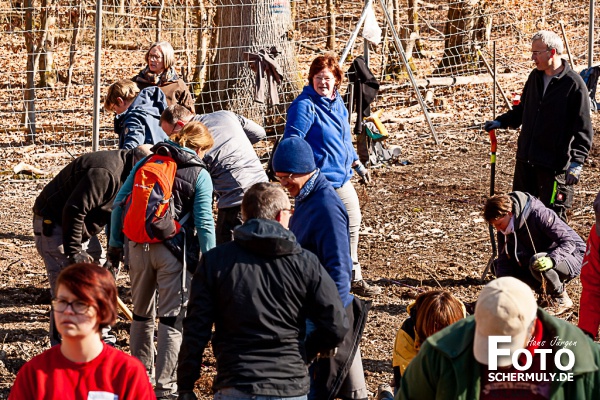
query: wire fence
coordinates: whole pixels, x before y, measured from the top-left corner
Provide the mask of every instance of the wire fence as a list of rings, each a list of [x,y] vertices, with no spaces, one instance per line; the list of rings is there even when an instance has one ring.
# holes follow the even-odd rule
[[[286,109],[305,84],[310,63],[316,55],[329,51],[340,55],[355,31],[364,5],[363,1],[323,0],[162,0],[151,2],[143,0],[114,0],[102,4],[102,31],[96,32],[97,3],[84,0],[0,0],[0,121],[0,147],[6,152],[1,161],[4,170],[21,160],[52,152],[76,154],[91,150],[94,121],[94,69],[97,32],[101,39],[99,93],[104,96],[109,85],[119,79],[134,77],[145,66],[144,55],[152,42],[168,40],[176,51],[176,70],[186,82],[195,98],[197,113],[228,109],[260,122],[272,136],[280,135],[284,129]],[[486,66],[494,64],[493,47],[499,87],[508,95],[519,91],[533,65],[530,59],[530,38],[537,30],[546,29],[560,33],[562,21],[576,71],[588,65],[589,2],[581,0],[549,1],[530,3],[511,0],[411,1],[386,0],[385,4],[405,52],[435,130],[442,142],[451,139],[453,133],[469,131],[492,117],[492,76]],[[382,31],[381,44],[364,44],[360,35],[343,64],[346,71],[354,57],[367,52],[370,67],[383,86],[372,108],[385,110],[382,118],[390,131],[402,140],[430,140],[430,130],[393,39],[395,33],[386,21],[380,0],[372,2],[377,21]],[[284,75],[277,87],[279,104],[255,102],[256,80],[247,55],[275,47],[280,54],[276,58]],[[98,122],[101,148],[116,148],[112,113],[101,109]],[[495,111],[501,113],[506,107],[499,92]],[[263,158],[270,150],[267,142],[257,148]],[[594,41],[592,49],[598,51],[598,43]]]

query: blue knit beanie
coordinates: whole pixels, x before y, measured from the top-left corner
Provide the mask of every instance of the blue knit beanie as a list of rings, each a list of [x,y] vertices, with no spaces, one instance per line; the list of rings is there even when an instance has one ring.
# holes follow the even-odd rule
[[[275,172],[281,172],[301,174],[310,173],[316,169],[313,152],[309,144],[303,139],[299,137],[290,137],[281,141],[277,147],[273,156],[272,165]]]

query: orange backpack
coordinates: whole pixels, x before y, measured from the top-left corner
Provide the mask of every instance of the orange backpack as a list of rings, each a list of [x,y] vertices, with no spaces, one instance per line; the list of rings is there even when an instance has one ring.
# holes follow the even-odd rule
[[[155,154],[148,157],[145,162],[135,173],[133,188],[124,205],[123,231],[129,240],[139,243],[157,243],[173,237],[180,231],[181,225],[173,218],[172,203],[172,190],[177,168],[177,164],[174,159],[169,156]]]

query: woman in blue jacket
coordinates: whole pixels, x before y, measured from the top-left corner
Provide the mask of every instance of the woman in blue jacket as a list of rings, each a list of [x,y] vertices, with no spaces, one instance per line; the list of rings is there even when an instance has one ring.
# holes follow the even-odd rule
[[[306,140],[312,148],[316,164],[327,180],[331,183],[347,209],[349,217],[349,226],[353,267],[352,292],[365,296],[373,296],[382,292],[379,287],[369,285],[362,279],[361,268],[357,255],[360,224],[362,218],[357,194],[350,180],[354,170],[366,181],[370,181],[370,175],[360,161],[352,143],[351,133],[348,117],[348,111],[338,91],[342,78],[342,72],[336,59],[328,54],[316,58],[312,63],[309,71],[308,84],[288,109],[284,138],[297,136]]]

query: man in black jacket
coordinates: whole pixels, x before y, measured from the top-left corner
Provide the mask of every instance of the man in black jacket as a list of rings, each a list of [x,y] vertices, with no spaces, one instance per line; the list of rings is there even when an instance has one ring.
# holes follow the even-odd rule
[[[56,280],[61,270],[72,263],[85,262],[94,262],[99,264],[103,254],[102,247],[96,235],[110,222],[112,203],[122,184],[129,174],[135,162],[150,153],[149,146],[142,146],[131,150],[102,151],[84,154],[71,162],[46,185],[35,201],[33,208],[33,227],[37,251],[42,256],[47,271],[52,298],[54,297]],[[54,328],[54,321],[51,313],[50,328],[50,339],[52,346],[61,342],[58,333]]]
[[[552,208],[566,223],[567,219],[567,211],[573,204],[573,185],[578,183],[583,165],[591,148],[593,132],[590,114],[590,102],[586,86],[582,79],[561,56],[563,52],[563,44],[559,36],[550,31],[540,31],[532,37],[532,59],[536,65],[525,84],[521,98],[522,102],[510,111],[500,116],[495,120],[485,122],[485,130],[510,127],[515,128],[521,126],[521,132],[518,138],[515,170],[513,182],[513,190],[527,192],[539,198],[546,206]]]
[[[341,342],[349,328],[347,317],[333,281],[314,255],[299,246],[294,235],[286,229],[290,218],[291,207],[288,198],[278,185],[267,183],[256,183],[245,193],[242,204],[242,213],[245,223],[234,230],[234,240],[204,253],[193,277],[187,315],[183,323],[183,342],[179,356],[178,375],[179,400],[196,399],[193,390],[195,381],[199,378],[203,352],[211,336],[213,322],[216,328],[212,337],[213,351],[217,360],[217,373],[212,388],[222,395],[243,399],[255,396],[302,398],[309,392],[309,379],[306,366],[319,354],[328,353]],[[307,317],[314,323],[315,328],[305,340]]]

